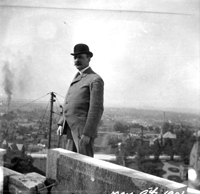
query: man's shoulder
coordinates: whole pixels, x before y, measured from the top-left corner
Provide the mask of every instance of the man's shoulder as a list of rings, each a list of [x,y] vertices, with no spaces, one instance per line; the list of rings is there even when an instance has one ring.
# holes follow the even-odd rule
[[[90,77],[90,78],[103,80],[101,76],[90,68],[89,67],[88,72],[86,69],[88,76],[86,77]]]

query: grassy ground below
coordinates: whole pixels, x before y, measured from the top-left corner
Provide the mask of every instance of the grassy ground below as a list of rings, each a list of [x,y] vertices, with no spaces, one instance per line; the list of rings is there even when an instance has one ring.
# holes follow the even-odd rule
[[[180,165],[184,165],[184,162],[178,161],[167,161],[163,160],[155,161],[152,160],[153,163],[156,164],[158,170],[158,174],[157,176],[164,178],[166,178],[173,181],[181,183],[184,183],[180,176],[180,168],[179,170]],[[129,161],[126,163],[126,167],[136,170],[140,170],[138,168],[137,162],[135,161]]]

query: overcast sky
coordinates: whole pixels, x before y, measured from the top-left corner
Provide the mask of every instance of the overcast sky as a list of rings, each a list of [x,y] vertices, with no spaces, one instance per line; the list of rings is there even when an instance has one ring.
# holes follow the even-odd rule
[[[105,81],[105,106],[125,107],[156,108],[166,109],[171,108],[199,110],[200,84],[199,74],[200,70],[200,37],[199,14],[200,0],[120,0],[116,1],[112,0],[90,0],[80,1],[62,0],[56,1],[50,0],[30,1],[26,0],[14,1],[5,0],[0,2],[0,85],[0,98],[6,98],[8,93],[12,99],[36,99],[50,92],[55,92],[62,96],[66,94],[69,85],[77,71],[73,65],[73,59],[71,55],[74,45],[78,43],[87,43],[94,55],[90,65]],[[10,87],[5,90],[5,86]],[[61,103],[64,98],[60,98]]]

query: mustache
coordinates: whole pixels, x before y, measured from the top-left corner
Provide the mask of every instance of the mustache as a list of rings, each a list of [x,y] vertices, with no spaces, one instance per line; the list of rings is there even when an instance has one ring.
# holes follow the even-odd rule
[[[80,66],[83,65],[79,62],[75,62],[75,66]]]

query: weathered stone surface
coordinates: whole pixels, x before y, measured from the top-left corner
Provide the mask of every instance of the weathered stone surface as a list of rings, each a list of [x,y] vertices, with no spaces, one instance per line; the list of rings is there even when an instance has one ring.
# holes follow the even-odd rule
[[[2,167],[3,177],[3,188],[6,190],[8,190],[9,178],[9,176],[14,175],[21,175],[22,177],[22,174],[18,172],[12,170],[4,167]]]
[[[72,152],[58,148],[58,149],[49,150],[47,164],[48,162],[47,178],[49,178],[57,180],[59,184],[53,187],[52,191],[55,193],[72,193],[99,194],[106,193],[113,194],[122,193],[135,194],[144,193],[153,190],[157,191],[157,193],[161,194],[167,191],[171,191],[183,194],[187,190],[187,186],[182,184],[177,183],[161,178],[144,173],[124,167],[100,160],[82,155]]]
[[[1,148],[0,149],[0,194],[3,193],[4,181],[3,174],[3,170],[4,158],[5,153],[6,155],[6,150]]]
[[[3,175],[4,177],[12,175],[24,175],[20,173],[7,168],[3,167]]]
[[[47,178],[39,174],[35,173],[29,173],[25,175],[22,174],[18,175],[11,175],[9,178],[9,192],[15,194],[13,193],[35,194],[36,192],[37,191],[45,187],[44,182],[46,179]],[[41,191],[39,192],[45,194],[47,193],[47,189],[45,189]]]
[[[56,180],[57,170],[57,160],[59,157],[60,153],[58,152],[52,151],[54,150],[49,149],[48,152],[48,157],[46,165],[46,177],[49,178]]]
[[[4,167],[0,166],[0,194],[4,193],[3,192],[3,168]]]
[[[6,153],[6,150],[1,148],[0,149],[0,166],[3,166],[3,162],[4,162],[3,158]]]

